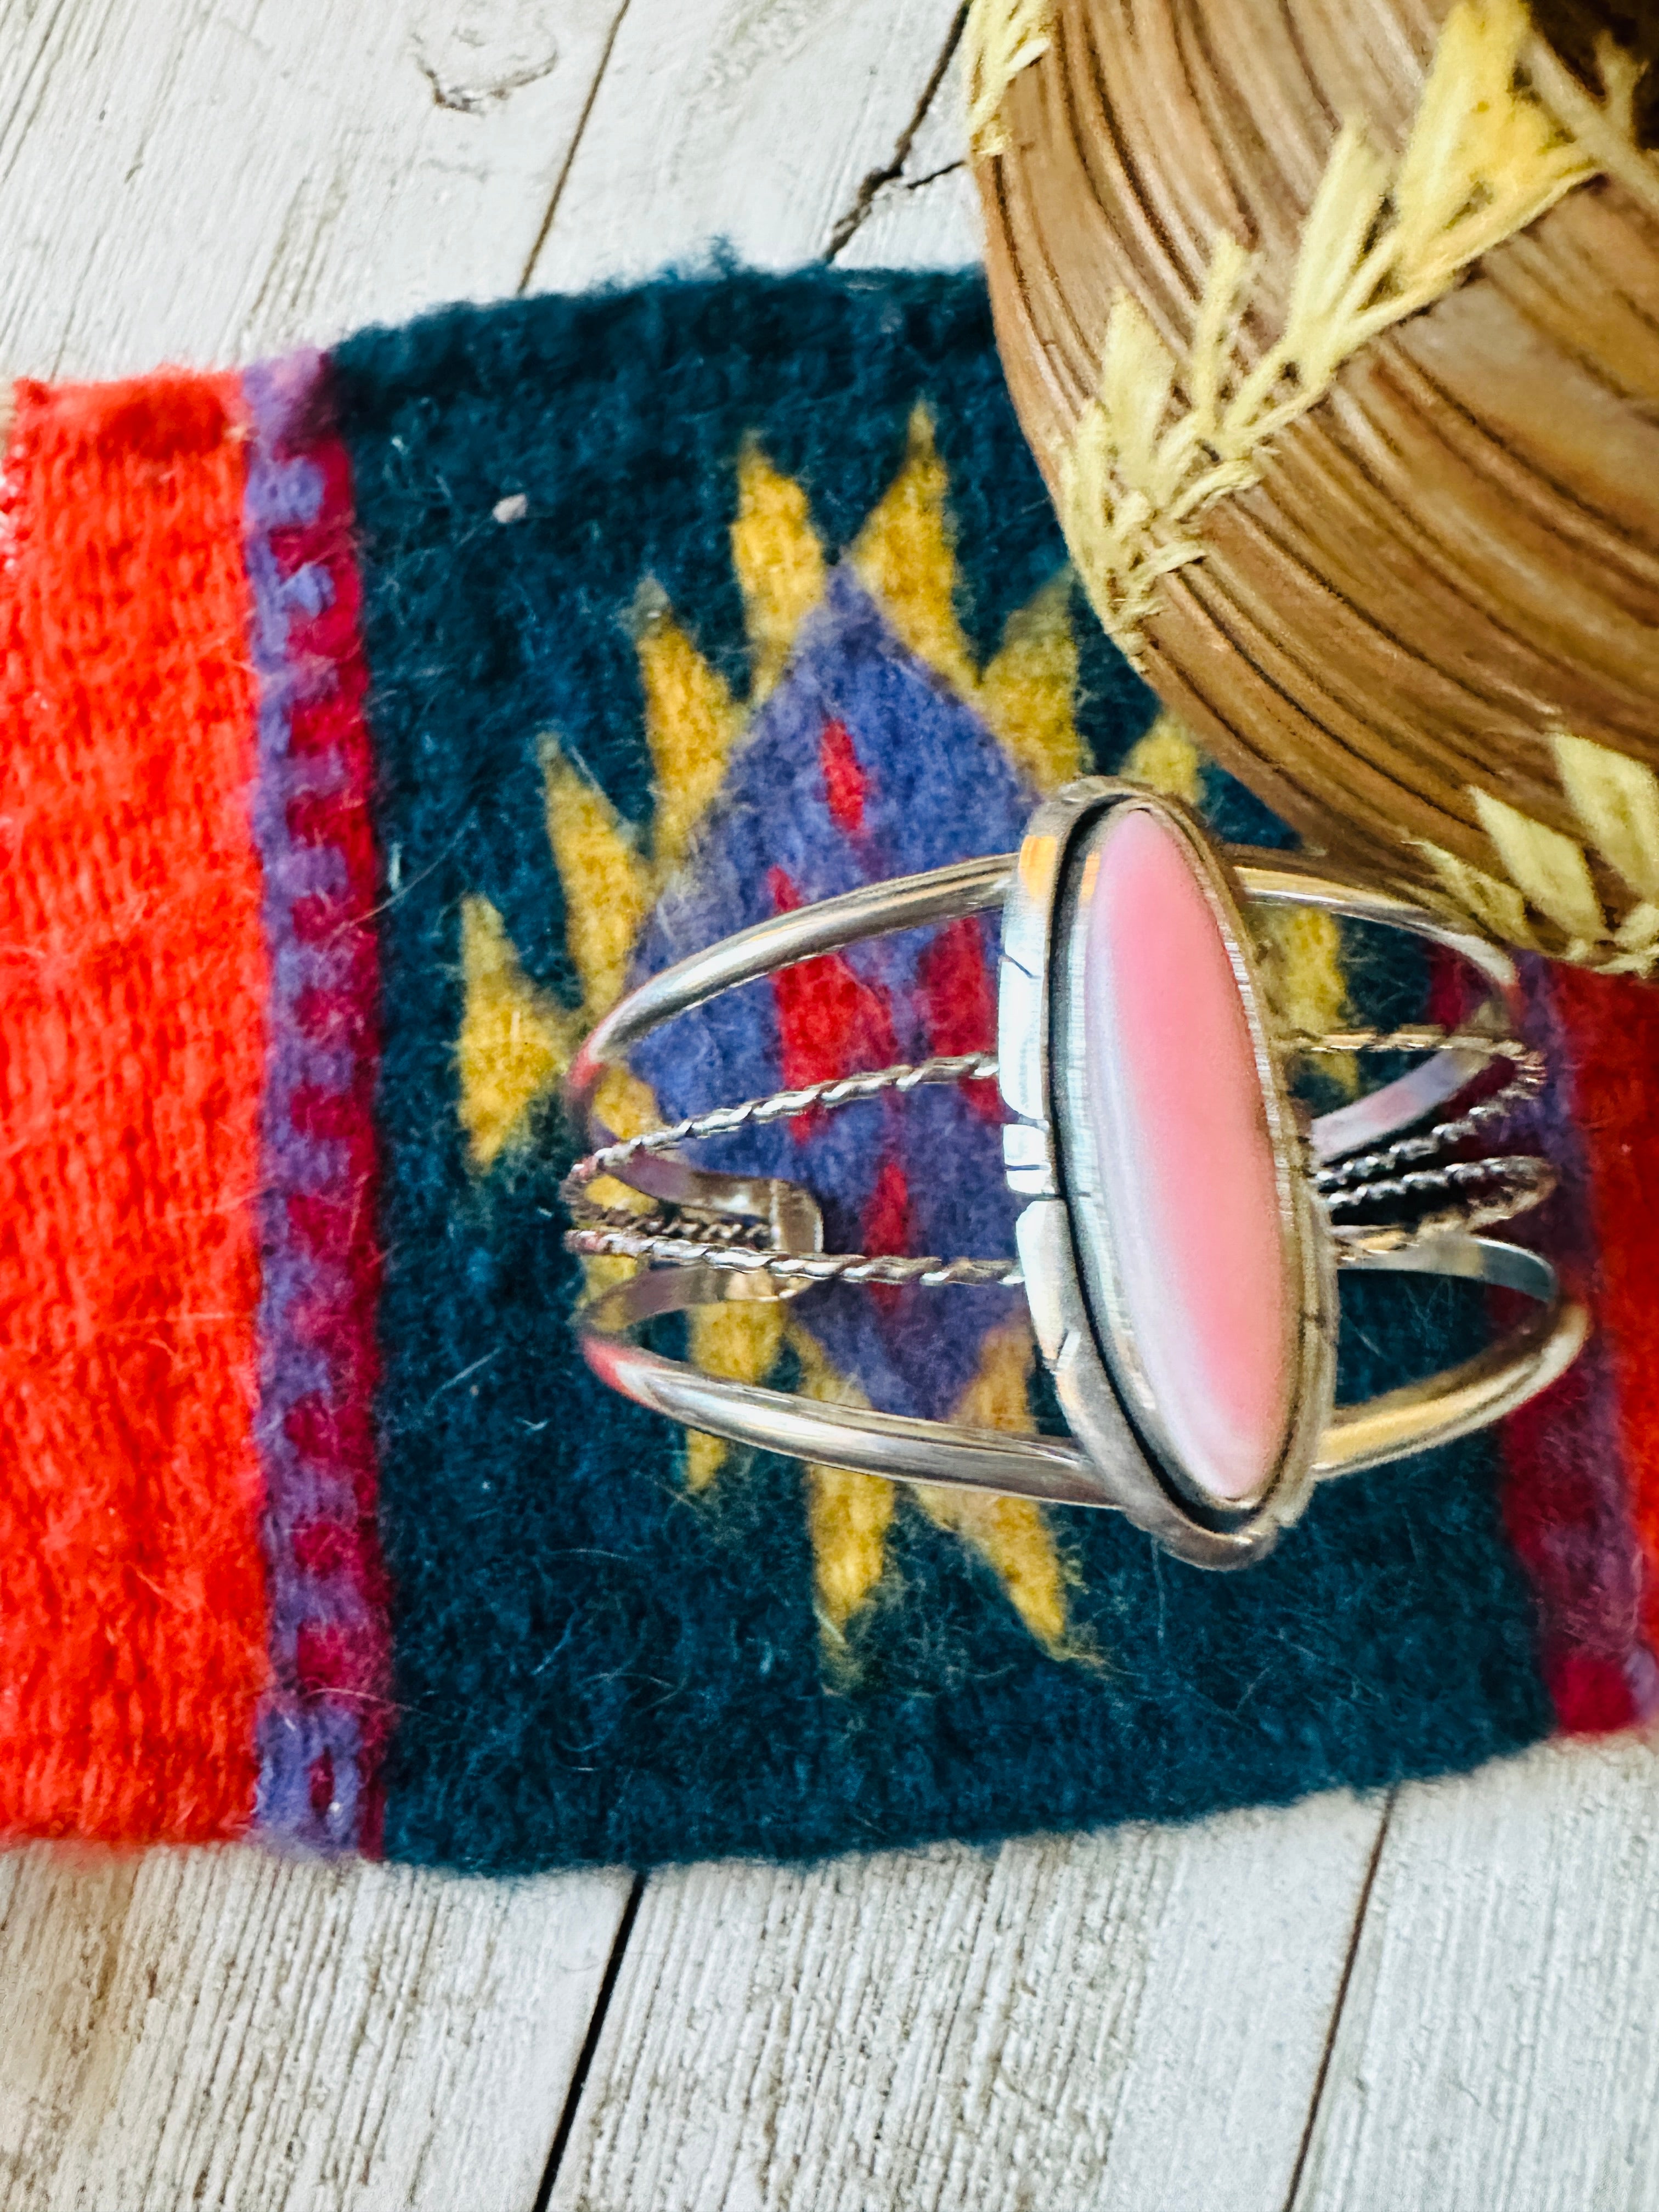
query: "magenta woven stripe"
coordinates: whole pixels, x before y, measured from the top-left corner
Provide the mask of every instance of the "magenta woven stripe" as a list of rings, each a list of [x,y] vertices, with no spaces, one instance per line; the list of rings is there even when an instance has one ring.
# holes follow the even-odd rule
[[[364,686],[349,461],[327,419],[325,365],[310,353],[249,370],[243,381],[252,429],[244,516],[260,702],[255,826],[264,872],[264,921],[271,969],[263,1134],[264,1231],[258,1437],[264,1477],[273,1687],[260,1718],[258,1822],[268,1833],[318,1850],[378,1851],[381,1823],[378,1771],[390,1724],[390,1631],[378,1534],[375,1439],[378,1149],[372,1109],[380,1042],[376,871],[368,807],[372,754],[362,711]]]
[[[1540,1663],[1564,1731],[1596,1734],[1647,1720],[1659,1709],[1659,1669],[1644,1630],[1642,1548],[1632,1509],[1629,1438],[1613,1348],[1599,1328],[1566,1377],[1504,1424],[1504,1515],[1508,1533],[1532,1580],[1538,1604]],[[1554,1162],[1561,1176],[1558,1194],[1542,1218],[1516,1224],[1516,1242],[1536,1242],[1556,1260],[1569,1289],[1595,1304],[1598,1262],[1592,1170],[1575,1089],[1577,1043],[1562,1018],[1555,977],[1545,961],[1527,962],[1527,1036],[1546,1055],[1552,1073],[1519,1148],[1540,1150]]]

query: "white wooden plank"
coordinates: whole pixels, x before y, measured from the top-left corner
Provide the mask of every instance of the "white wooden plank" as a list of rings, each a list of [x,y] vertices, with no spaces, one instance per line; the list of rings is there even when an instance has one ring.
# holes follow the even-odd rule
[[[576,289],[599,281],[637,280],[668,266],[702,264],[722,241],[749,265],[788,268],[823,255],[866,177],[897,159],[957,20],[957,0],[631,0],[532,281],[536,289]]]
[[[329,0],[9,0],[0,18],[0,354],[9,374],[97,377],[149,368],[162,359],[229,362],[305,340],[325,342],[368,321],[400,319],[451,297],[491,297],[515,290],[535,248],[623,0],[381,0],[356,7]]]
[[[530,2212],[629,1889],[626,1876],[598,1875],[485,1884],[357,1863],[325,1870],[239,1848],[123,1859],[34,1850],[0,1858],[0,1978],[6,2029],[0,2039],[0,2202],[11,2212],[234,2205],[238,2212],[306,2212],[348,2204],[354,2212]]]
[[[1296,2212],[1390,2205],[1431,2212],[1645,2212],[1659,2200],[1659,1765],[1651,1742],[1632,1737],[1598,1746],[1553,1745],[1468,1778],[1401,1792],[1382,1854],[1313,2133]]]
[[[1197,2212],[1279,2207],[1287,2193],[1380,1817],[1378,1808],[1335,1796],[1289,1811],[1233,1815],[1199,1827],[1012,1843],[993,1856],[954,1848],[793,1869],[732,1863],[661,1874],[648,1883],[551,2201],[564,2212],[1100,2212],[1104,2206]]]
[[[977,195],[967,162],[966,102],[963,80],[964,48],[958,40],[949,66],[914,135],[897,174],[878,185],[858,226],[833,257],[838,265],[851,268],[955,268],[978,264],[983,257],[983,234]]]

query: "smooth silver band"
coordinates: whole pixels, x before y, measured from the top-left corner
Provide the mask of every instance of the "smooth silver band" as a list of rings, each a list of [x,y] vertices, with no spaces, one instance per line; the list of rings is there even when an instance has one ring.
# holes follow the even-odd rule
[[[888,1478],[1030,1497],[1057,1504],[1121,1509],[1133,1470],[1102,1467],[1064,1439],[1012,1435],[819,1401],[704,1372],[632,1343],[626,1333],[647,1319],[724,1298],[731,1279],[694,1267],[646,1273],[602,1294],[582,1310],[580,1340],[583,1355],[598,1377],[634,1401],[685,1425],[751,1447]],[[1347,1474],[1443,1444],[1490,1424],[1544,1388],[1569,1366],[1585,1340],[1589,1322],[1583,1306],[1559,1299],[1555,1270],[1547,1260],[1522,1247],[1480,1237],[1451,1237],[1355,1263],[1370,1271],[1448,1275],[1518,1291],[1540,1302],[1541,1310],[1496,1344],[1463,1363],[1332,1415],[1313,1469],[1316,1480]]]

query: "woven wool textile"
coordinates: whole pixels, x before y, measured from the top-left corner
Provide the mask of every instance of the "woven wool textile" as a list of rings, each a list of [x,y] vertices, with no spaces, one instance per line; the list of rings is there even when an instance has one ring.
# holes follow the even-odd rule
[[[491,1870],[754,1851],[790,1854],[1164,1816],[1467,1766],[1553,1731],[1626,1726],[1654,1705],[1649,1558],[1659,1538],[1647,1097],[1659,1062],[1659,993],[1534,964],[1528,1019],[1558,1069],[1530,1132],[1559,1164],[1562,1188],[1534,1224],[1601,1323],[1572,1374],[1498,1433],[1328,1487],[1264,1565],[1227,1577],[1175,1565],[1116,1518],[890,1486],[687,1438],[601,1389],[575,1355],[557,1183],[574,1152],[556,1089],[581,1030],[631,981],[739,927],[858,884],[1012,845],[1041,793],[1088,769],[1121,769],[1195,797],[1224,835],[1278,843],[1279,826],[1166,722],[1089,617],[1003,391],[978,278],[805,273],[463,309],[233,375],[21,393],[8,459],[0,832],[0,1826],[124,1839],[238,1834]],[[605,1095],[617,1128],[916,1055],[994,1044],[995,927],[975,920],[818,959],[653,1036]],[[722,1370],[905,1412],[1012,1425],[1051,1420],[1017,1293],[906,1289],[714,1310],[680,1334]],[[811,1184],[834,1247],[994,1253],[1011,1240],[994,1088],[970,1083],[749,1132],[718,1160]],[[1276,931],[1264,951],[1273,988],[1299,1021],[1456,1014],[1457,977],[1395,945],[1321,923]],[[1468,1285],[1346,1284],[1341,1395],[1364,1395],[1472,1348],[1495,1320]]]

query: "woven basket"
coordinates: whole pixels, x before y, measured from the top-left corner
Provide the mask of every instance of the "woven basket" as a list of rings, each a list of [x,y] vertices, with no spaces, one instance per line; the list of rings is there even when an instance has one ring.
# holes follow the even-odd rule
[[[1659,17],[1653,0],[1605,9],[1568,0],[1530,15],[1517,0],[976,0],[969,30],[971,126],[999,334],[1012,390],[1098,613],[1176,713],[1314,844],[1414,884],[1510,939],[1595,965],[1647,974],[1659,957],[1659,161],[1653,156]]]

